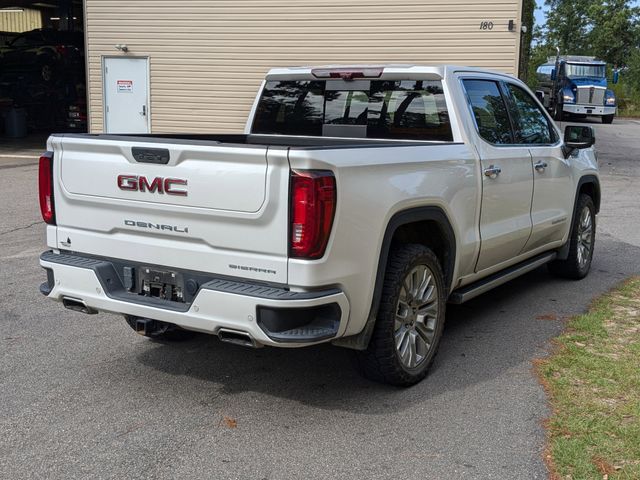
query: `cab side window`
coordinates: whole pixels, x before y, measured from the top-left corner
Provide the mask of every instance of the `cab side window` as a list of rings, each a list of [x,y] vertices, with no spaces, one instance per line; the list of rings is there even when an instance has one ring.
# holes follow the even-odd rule
[[[497,82],[490,80],[462,80],[475,118],[479,135],[488,142],[494,144],[513,144],[514,142],[509,118],[506,105]]]
[[[514,123],[516,143],[523,144],[551,144],[557,142],[556,133],[547,117],[546,117],[537,103],[531,95],[523,89],[508,82],[506,85],[512,101],[512,110]]]

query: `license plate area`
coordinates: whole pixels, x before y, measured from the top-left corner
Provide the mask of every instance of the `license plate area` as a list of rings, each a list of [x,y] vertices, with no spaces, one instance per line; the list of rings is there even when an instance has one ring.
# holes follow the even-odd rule
[[[156,268],[142,266],[138,268],[137,283],[137,293],[144,296],[177,302],[185,302],[184,278],[181,273],[172,271],[154,269]]]

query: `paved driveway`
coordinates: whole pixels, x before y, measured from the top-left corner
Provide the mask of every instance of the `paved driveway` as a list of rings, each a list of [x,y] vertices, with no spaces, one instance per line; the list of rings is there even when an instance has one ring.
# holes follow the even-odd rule
[[[45,246],[36,198],[36,164],[26,159],[0,158],[0,286],[0,478],[133,478],[137,477],[243,479],[314,478],[416,478],[533,479],[548,476],[541,457],[545,437],[541,422],[548,413],[543,392],[532,373],[532,360],[544,354],[551,338],[562,330],[562,318],[585,310],[592,298],[640,269],[640,170],[636,153],[640,145],[640,122],[618,120],[611,126],[596,125],[599,156],[603,171],[603,203],[592,273],[584,282],[555,280],[542,268],[462,306],[449,308],[444,339],[431,375],[422,383],[404,391],[363,381],[350,366],[348,352],[327,346],[300,350],[249,350],[220,343],[215,338],[203,336],[180,344],[153,343],[135,335],[119,316],[109,315],[87,316],[62,309],[36,292],[44,277],[36,259]]]

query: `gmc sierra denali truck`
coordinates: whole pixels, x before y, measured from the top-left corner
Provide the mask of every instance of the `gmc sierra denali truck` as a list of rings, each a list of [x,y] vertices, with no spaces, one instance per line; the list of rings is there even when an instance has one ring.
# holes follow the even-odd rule
[[[49,248],[39,259],[48,276],[40,292],[70,309],[90,314],[99,311],[120,313],[135,331],[150,338],[176,339],[192,330],[217,335],[221,340],[247,346],[301,347],[326,342],[353,349],[362,373],[375,380],[405,386],[421,381],[434,359],[443,330],[446,303],[462,303],[545,263],[552,273],[577,280],[587,275],[592,259],[600,191],[592,128],[569,125],[563,135],[529,89],[514,77],[468,67],[387,66],[271,69],[255,99],[244,135],[133,135],[71,134],[50,136],[39,167],[40,202]]]

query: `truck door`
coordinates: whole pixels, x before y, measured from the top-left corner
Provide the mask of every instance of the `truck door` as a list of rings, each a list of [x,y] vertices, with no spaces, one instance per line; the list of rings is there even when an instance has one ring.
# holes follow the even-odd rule
[[[528,148],[516,144],[508,113],[506,100],[499,82],[494,80],[475,78],[462,80],[476,125],[479,138],[477,146],[481,161],[482,177],[482,193],[480,223],[481,246],[476,268],[477,272],[496,266],[512,259],[521,253],[531,233],[532,225],[530,214],[533,190],[533,176],[531,156]]]
[[[551,121],[531,95],[520,86],[506,82],[505,87],[508,94],[515,132],[516,141],[523,146],[527,146],[532,156],[534,184],[531,213],[532,221],[532,233],[523,251],[530,251],[562,241],[568,232],[572,214],[575,191],[571,174],[570,160],[565,158],[561,146],[560,137]]]

